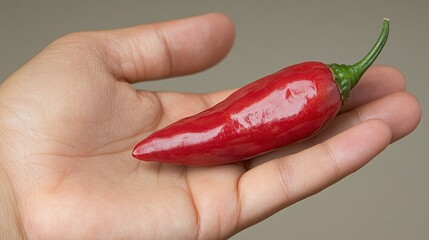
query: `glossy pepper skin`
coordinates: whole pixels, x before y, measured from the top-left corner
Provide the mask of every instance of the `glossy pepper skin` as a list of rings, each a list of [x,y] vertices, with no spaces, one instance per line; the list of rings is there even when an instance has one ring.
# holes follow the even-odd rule
[[[333,64],[329,65],[319,62],[306,62],[286,67],[279,71],[251,83],[237,90],[224,100],[211,108],[197,114],[178,121],[152,134],[142,141],[134,148],[133,155],[136,159],[181,165],[206,166],[225,164],[245,160],[310,137],[317,133],[332,121],[349,95],[350,90],[376,58],[387,40],[389,21],[385,19],[382,32],[376,44],[368,55],[355,65],[343,65]]]

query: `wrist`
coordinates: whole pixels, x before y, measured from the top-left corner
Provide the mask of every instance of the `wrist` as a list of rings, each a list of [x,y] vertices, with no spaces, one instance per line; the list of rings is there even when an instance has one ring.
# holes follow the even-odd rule
[[[13,189],[12,183],[6,171],[1,162],[2,161],[1,152],[0,154],[0,213],[1,211],[0,220],[0,239],[23,239],[25,238],[22,230],[20,216],[18,206]]]

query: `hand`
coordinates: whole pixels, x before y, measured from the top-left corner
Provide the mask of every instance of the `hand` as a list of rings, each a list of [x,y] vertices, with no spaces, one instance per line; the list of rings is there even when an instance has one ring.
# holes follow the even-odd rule
[[[173,239],[203,239],[226,238],[262,220],[280,210],[323,189],[363,166],[392,142],[410,133],[416,126],[420,118],[420,106],[414,97],[404,92],[405,84],[403,77],[397,70],[387,67],[373,67],[366,73],[340,114],[324,132],[316,137],[253,160],[237,164],[201,168],[167,165],[139,161],[131,157],[132,147],[150,133],[176,120],[208,108],[226,97],[231,91],[200,95],[133,90],[130,83],[187,74],[207,68],[221,60],[231,47],[234,35],[232,23],[222,14],[210,14],[182,20],[108,31],[74,33],[56,40],[6,80],[0,88],[0,164],[5,170],[12,190],[8,194],[16,200],[15,219],[23,234],[35,239]]]

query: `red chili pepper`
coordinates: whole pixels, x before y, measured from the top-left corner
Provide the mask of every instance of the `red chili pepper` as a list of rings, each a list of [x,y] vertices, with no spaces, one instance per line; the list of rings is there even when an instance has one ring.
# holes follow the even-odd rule
[[[353,65],[326,64],[318,62],[306,62],[290,66],[247,85],[234,92],[223,101],[212,107],[195,115],[182,119],[154,133],[142,141],[134,148],[133,156],[143,161],[153,161],[183,165],[206,166],[230,163],[248,159],[301,140],[311,137],[333,120],[342,105],[347,99],[351,90],[380,53],[387,40],[389,29],[389,19],[384,19],[382,31],[376,43],[367,56],[357,63]]]

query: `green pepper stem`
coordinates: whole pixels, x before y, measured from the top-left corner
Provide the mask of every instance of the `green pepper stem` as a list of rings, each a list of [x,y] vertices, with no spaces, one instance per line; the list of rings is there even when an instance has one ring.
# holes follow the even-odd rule
[[[387,41],[389,32],[389,19],[385,18],[383,21],[383,26],[379,37],[375,44],[367,55],[361,60],[353,65],[335,64],[329,64],[328,66],[332,71],[336,82],[339,88],[341,95],[343,103],[346,101],[350,94],[351,89],[356,85],[364,73],[373,63],[380,53]]]
[[[389,30],[389,19],[385,18],[383,22],[383,29],[376,43],[368,54],[360,61],[352,66],[352,67],[356,69],[357,72],[360,76],[360,78],[363,74],[375,60],[378,56],[387,41]],[[353,85],[356,85],[357,81],[356,83]]]

